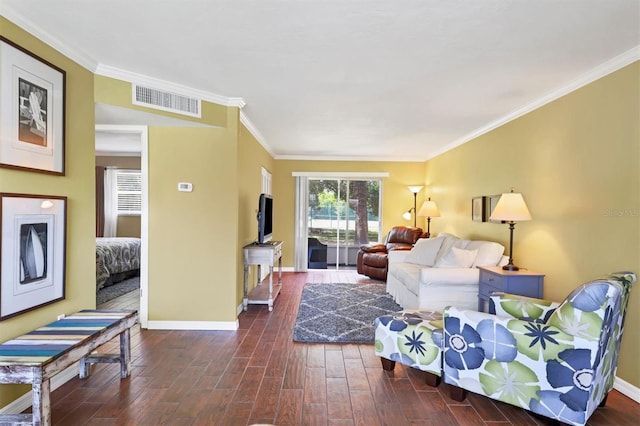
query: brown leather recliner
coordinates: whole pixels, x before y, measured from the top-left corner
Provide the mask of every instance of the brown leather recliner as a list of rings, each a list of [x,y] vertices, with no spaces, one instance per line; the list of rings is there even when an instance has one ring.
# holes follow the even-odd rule
[[[396,250],[410,250],[418,239],[426,236],[421,228],[405,226],[396,226],[391,229],[385,240],[384,244],[364,245],[360,247],[357,258],[357,273],[376,279],[386,281],[388,269],[388,264],[387,255],[389,251]]]

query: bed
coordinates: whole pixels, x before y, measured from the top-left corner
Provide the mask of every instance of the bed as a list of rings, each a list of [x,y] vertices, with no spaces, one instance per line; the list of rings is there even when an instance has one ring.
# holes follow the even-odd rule
[[[140,266],[140,252],[141,242],[140,238],[124,237],[119,237],[115,238],[96,238],[96,292],[104,287],[114,284],[132,276],[138,275]]]

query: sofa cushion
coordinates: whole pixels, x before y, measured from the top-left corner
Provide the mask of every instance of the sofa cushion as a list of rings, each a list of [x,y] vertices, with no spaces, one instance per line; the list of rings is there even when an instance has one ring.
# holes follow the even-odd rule
[[[462,239],[452,234],[444,233],[440,233],[437,237],[444,237],[444,240],[436,257],[435,265],[446,255],[450,252],[452,247],[456,247],[461,249],[465,249],[467,244],[471,241]]]
[[[418,240],[415,245],[410,251],[403,261],[407,262],[425,266],[433,266],[436,261],[436,257],[445,238],[440,237],[438,238],[429,238],[431,239],[423,238]]]
[[[433,268],[425,268],[424,266],[412,263],[404,262],[394,264],[389,270],[389,274],[402,283],[412,294],[419,295],[420,280],[419,278],[422,270],[426,269],[430,270]]]
[[[473,265],[474,267],[479,266],[496,266],[500,261],[505,249],[501,244],[495,242],[485,241],[470,241],[465,248],[467,250],[473,250],[477,249],[478,253]]]
[[[473,264],[475,260],[479,250],[469,250],[461,249],[456,247],[452,247],[450,251],[437,261],[435,265],[436,268],[470,268]]]

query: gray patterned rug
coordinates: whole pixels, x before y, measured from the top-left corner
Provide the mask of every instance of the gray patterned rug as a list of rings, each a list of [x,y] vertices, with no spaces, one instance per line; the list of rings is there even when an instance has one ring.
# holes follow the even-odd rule
[[[293,340],[297,342],[328,343],[374,343],[374,320],[379,316],[398,311],[402,309],[386,291],[386,284],[306,284],[303,290],[293,335]]]
[[[96,304],[99,305],[107,302],[115,298],[140,288],[140,277],[136,276],[106,287],[104,287],[97,292],[96,299]]]

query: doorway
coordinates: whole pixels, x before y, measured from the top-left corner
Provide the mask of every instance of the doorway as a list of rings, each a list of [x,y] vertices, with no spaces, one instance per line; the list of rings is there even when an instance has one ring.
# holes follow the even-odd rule
[[[149,218],[148,209],[148,127],[144,125],[114,125],[96,124],[95,128],[96,134],[96,155],[119,157],[140,157],[141,193],[140,238],[141,242],[140,253],[140,289],[139,314],[141,326],[146,329],[148,321],[148,222]]]

